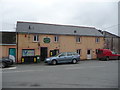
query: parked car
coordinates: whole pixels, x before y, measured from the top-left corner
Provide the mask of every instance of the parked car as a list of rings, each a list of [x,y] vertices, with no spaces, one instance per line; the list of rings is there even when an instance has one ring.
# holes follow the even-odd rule
[[[6,57],[7,58],[4,58],[0,59],[0,67],[4,68],[10,65],[13,65],[14,63],[14,61],[13,60]]]
[[[65,52],[61,53],[55,56],[51,57],[45,59],[45,63],[50,64],[57,65],[55,64],[62,63],[71,63],[76,64],[80,59],[80,55],[78,53],[74,52]]]
[[[97,56],[97,57],[99,60],[103,60],[116,59],[120,60],[120,54],[116,54],[118,53],[112,51],[108,49],[98,49]]]

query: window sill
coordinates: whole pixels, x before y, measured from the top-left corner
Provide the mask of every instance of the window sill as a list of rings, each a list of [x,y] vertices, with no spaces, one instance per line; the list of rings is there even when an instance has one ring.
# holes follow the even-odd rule
[[[96,44],[99,44],[101,42],[96,42]]]
[[[56,42],[55,40],[54,43],[60,43],[58,41]]]
[[[33,43],[36,43],[40,41],[38,41],[33,41]]]
[[[81,44],[81,42],[76,42],[77,44]]]

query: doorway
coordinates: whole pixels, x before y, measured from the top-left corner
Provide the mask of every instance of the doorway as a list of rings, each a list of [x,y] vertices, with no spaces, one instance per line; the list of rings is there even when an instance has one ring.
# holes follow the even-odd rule
[[[93,50],[89,49],[87,51],[87,59],[92,59],[92,51]]]
[[[9,58],[12,59],[15,63],[16,53],[16,48],[9,48]]]
[[[41,61],[42,61],[46,60],[44,59],[47,58],[48,54],[47,55],[48,51],[48,48],[46,47],[41,47],[40,51],[41,57]]]

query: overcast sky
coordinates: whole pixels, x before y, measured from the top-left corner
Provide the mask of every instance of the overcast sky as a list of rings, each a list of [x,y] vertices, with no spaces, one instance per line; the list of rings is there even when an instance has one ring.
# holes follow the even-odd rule
[[[0,26],[0,30],[15,30],[17,21],[28,21],[44,23],[59,24],[72,25],[87,26],[91,26],[96,28],[99,29],[108,31],[117,35],[118,33],[118,0],[2,0],[0,3],[1,13],[2,13],[0,17],[2,17],[0,20],[0,21],[2,24],[2,26]]]

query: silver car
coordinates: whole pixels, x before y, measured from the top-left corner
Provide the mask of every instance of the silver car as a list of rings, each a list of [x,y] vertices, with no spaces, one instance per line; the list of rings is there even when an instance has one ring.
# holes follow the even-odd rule
[[[78,53],[74,52],[65,52],[61,53],[53,57],[50,57],[45,59],[45,63],[50,64],[57,65],[55,64],[62,63],[71,63],[76,64],[80,59],[80,55]]]

